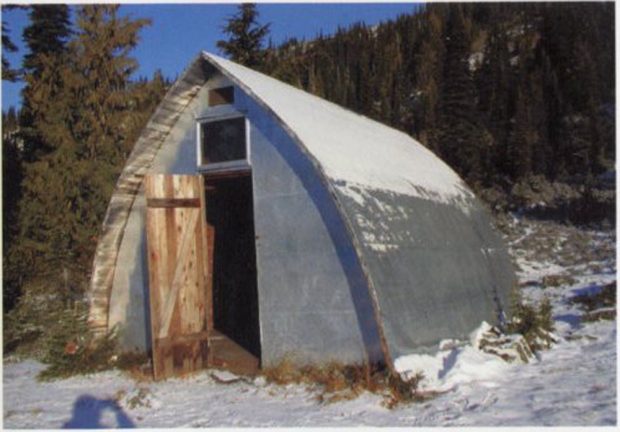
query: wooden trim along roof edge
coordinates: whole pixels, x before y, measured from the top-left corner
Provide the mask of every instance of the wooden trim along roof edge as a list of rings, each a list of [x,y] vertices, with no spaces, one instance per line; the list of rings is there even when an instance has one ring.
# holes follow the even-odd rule
[[[203,57],[199,54],[177,81],[171,87],[141,133],[119,177],[105,214],[93,261],[93,265],[89,289],[89,313],[88,320],[89,326],[95,334],[102,334],[109,330],[109,315],[110,299],[117,259],[125,228],[136,197],[140,190],[144,176],[150,167],[156,155],[183,111],[193,100],[206,81],[206,74]]]

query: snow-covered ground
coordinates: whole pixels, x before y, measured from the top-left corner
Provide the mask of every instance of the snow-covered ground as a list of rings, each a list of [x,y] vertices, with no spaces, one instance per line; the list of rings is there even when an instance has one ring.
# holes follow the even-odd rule
[[[507,240],[520,268],[518,274],[526,300],[537,303],[545,294],[552,303],[558,343],[527,364],[508,364],[497,357],[475,349],[469,341],[445,343],[435,357],[408,356],[396,360],[400,370],[423,370],[426,377],[422,383],[425,388],[444,391],[441,395],[424,402],[386,408],[381,396],[365,393],[353,400],[321,404],[317,398],[319,392],[300,385],[280,386],[266,383],[263,378],[221,384],[207,371],[185,379],[177,379],[159,383],[134,381],[121,373],[114,371],[44,383],[36,381],[36,375],[44,366],[34,361],[5,362],[3,372],[3,419],[5,428],[118,427],[301,426],[424,426],[615,425],[617,421],[616,339],[616,321],[585,322],[581,319],[585,311],[570,301],[577,295],[598,291],[602,285],[616,281],[616,246],[614,232],[583,231],[550,223],[535,223],[516,219],[511,222]],[[562,285],[544,287],[543,278],[550,275],[564,277]]]

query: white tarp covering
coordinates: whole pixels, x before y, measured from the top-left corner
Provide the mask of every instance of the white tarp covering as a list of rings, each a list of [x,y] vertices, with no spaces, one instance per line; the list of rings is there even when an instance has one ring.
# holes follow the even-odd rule
[[[363,189],[382,190],[448,203],[469,199],[473,195],[454,171],[429,150],[406,134],[277,80],[212,54],[204,53],[207,58],[219,66],[270,108],[297,137],[314,158],[320,163],[326,175],[337,184],[343,181]]]

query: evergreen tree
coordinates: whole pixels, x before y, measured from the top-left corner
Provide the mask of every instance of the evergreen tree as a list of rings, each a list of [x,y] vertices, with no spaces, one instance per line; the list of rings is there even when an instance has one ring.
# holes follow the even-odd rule
[[[15,211],[19,198],[19,192],[21,181],[21,159],[20,142],[18,138],[18,133],[19,127],[17,114],[14,107],[10,107],[6,113],[2,112],[2,176],[3,180],[2,185],[3,193],[2,197],[3,221],[3,251],[7,251],[12,230],[15,224]]]
[[[534,126],[529,96],[529,90],[526,83],[521,81],[516,93],[514,126],[510,132],[509,142],[507,154],[508,158],[510,171],[508,173],[514,181],[527,176],[532,173],[532,167],[534,146],[537,144],[537,132]]]
[[[22,176],[22,167],[20,143],[18,136],[19,125],[16,111],[12,106],[7,113],[2,112],[2,232],[3,264],[4,273],[3,282],[3,303],[5,311],[12,310],[19,295],[19,286],[15,272],[11,272],[6,259],[13,243],[16,232],[17,220],[17,206],[19,201]]]
[[[229,18],[223,29],[224,33],[229,35],[229,40],[219,40],[216,46],[234,61],[247,66],[256,68],[261,66],[264,60],[264,53],[262,50],[262,44],[269,31],[270,24],[261,25],[257,23],[258,13],[255,3],[244,3],[239,6],[238,13]]]
[[[80,8],[77,15],[78,35],[71,45],[76,55],[74,62],[76,73],[72,82],[73,92],[79,96],[75,102],[79,104],[79,121],[74,121],[72,132],[77,144],[76,152],[80,158],[96,161],[116,167],[112,176],[116,174],[127,156],[132,144],[126,142],[126,126],[134,110],[132,106],[134,95],[129,84],[130,77],[139,65],[128,54],[139,42],[138,31],[151,22],[143,19],[135,20],[118,16],[118,5],[88,5]]]
[[[86,5],[77,10],[77,32],[64,52],[37,55],[37,80],[32,73],[28,97],[37,114],[32,126],[39,136],[45,137],[47,150],[26,163],[19,210],[19,231],[10,258],[14,274],[26,276],[20,283],[23,295],[16,314],[25,308],[36,308],[36,296],[42,294],[51,302],[80,298],[88,277],[98,230],[115,183],[136,133],[150,115],[138,110],[156,103],[154,96],[143,94],[146,90],[129,82],[130,75],[138,66],[128,53],[138,43],[138,32],[148,21],[117,17],[118,6],[104,5]],[[140,100],[148,101],[138,108]]]
[[[5,21],[2,21],[2,80],[5,80],[13,82],[17,80],[18,76],[18,71],[12,69],[8,60],[3,53],[7,52],[17,52],[17,47],[12,41],[9,35],[9,31],[8,26]],[[6,6],[2,6],[2,12],[4,13],[9,10],[15,8],[15,5],[8,5]]]
[[[605,152],[606,142],[612,142],[614,137],[607,133],[604,124],[605,120],[602,114],[603,107],[602,98],[599,85],[597,87],[598,75],[597,66],[591,54],[587,43],[582,40],[578,40],[575,48],[576,56],[575,67],[582,80],[582,89],[584,90],[581,101],[581,111],[584,118],[584,123],[583,138],[586,142],[586,149],[582,150],[587,154],[587,168],[589,173],[597,174],[607,169],[605,160],[607,159]]]
[[[63,77],[59,72],[61,64],[64,60],[67,39],[71,34],[69,18],[69,11],[67,5],[31,5],[29,14],[30,24],[23,30],[23,39],[28,49],[23,61],[25,87],[22,91],[22,106],[20,122],[21,128],[20,133],[24,141],[24,160],[31,163],[52,150],[49,143],[45,137],[39,133],[36,126],[46,114],[50,114],[45,106],[58,97],[55,90],[62,86]],[[45,102],[44,98],[50,99]]]
[[[126,142],[125,151],[126,153],[130,152],[143,129],[153,112],[160,103],[171,83],[165,79],[161,71],[158,68],[150,81],[145,78],[140,79],[139,81],[130,85],[131,89],[131,94],[133,101],[130,102],[131,110],[132,115],[127,116],[128,125],[127,130],[128,134],[124,141]]]
[[[22,261],[21,249],[28,246],[22,242],[21,234],[24,214],[21,209],[25,205],[22,181],[26,178],[29,165],[51,150],[48,139],[42,134],[37,125],[45,117],[44,107],[37,102],[42,99],[46,103],[57,98],[56,91],[42,91],[45,87],[55,89],[63,79],[56,66],[61,64],[54,61],[54,57],[62,54],[67,37],[70,33],[67,7],[60,5],[30,5],[30,23],[24,30],[24,40],[28,48],[23,64],[23,77],[25,84],[22,94],[22,108],[20,112],[19,127],[8,139],[4,140],[3,156],[10,160],[10,165],[3,164],[3,175],[11,175],[11,196],[10,213],[4,216],[11,219],[10,231],[4,231],[8,238],[4,244],[3,264],[5,277],[3,285],[7,310],[13,307],[21,291],[22,277],[28,270],[27,263]],[[44,72],[46,83],[40,80]]]
[[[534,4],[437,4],[422,6],[416,14],[383,23],[370,30],[360,23],[339,29],[330,37],[321,36],[309,42],[287,41],[278,47],[268,46],[264,70],[276,77],[414,135],[424,144],[444,157],[451,166],[472,182],[499,183],[508,191],[513,182],[531,174],[542,174],[550,179],[565,178],[589,171],[595,174],[613,166],[615,152],[614,133],[614,68],[613,7],[610,3]],[[523,159],[515,159],[522,152]]]
[[[484,123],[492,138],[492,145],[490,149],[490,159],[492,163],[494,174],[508,174],[508,165],[511,161],[508,153],[508,136],[511,126],[511,121],[513,113],[513,73],[510,61],[511,56],[505,20],[499,14],[493,14],[494,19],[490,18],[492,23],[484,52],[482,65],[476,77],[479,97],[479,107]]]
[[[55,55],[63,52],[67,41],[71,33],[68,5],[48,5],[43,4],[30,6],[30,14],[29,12],[30,24],[24,30],[23,35],[23,39],[30,51],[24,56],[23,65],[25,71],[36,76],[40,73],[40,69],[42,68],[40,54]]]
[[[547,165],[546,176],[552,180],[556,180],[566,174],[566,164],[564,152],[562,150],[564,127],[561,114],[565,111],[562,92],[557,73],[547,52],[543,44],[539,48],[538,58],[542,66],[542,78],[541,80],[546,117],[546,131],[545,142],[549,160],[554,162]]]
[[[359,100],[360,107],[359,112],[368,112],[373,118],[386,123],[400,123],[399,113],[400,109],[400,99],[401,95],[398,91],[398,87],[403,85],[400,72],[403,68],[403,58],[401,52],[401,42],[400,35],[394,31],[393,26],[386,26],[377,32],[376,39],[376,44],[383,47],[376,57],[367,54],[364,63],[360,65],[361,74],[356,90],[364,95]],[[371,47],[372,36],[368,36],[369,41],[364,44]],[[370,49],[362,50],[366,52],[373,52]],[[371,86],[366,85],[371,82]]]
[[[24,192],[24,209],[22,235],[29,237],[46,250],[44,264],[58,260],[70,264],[89,265],[93,244],[92,238],[96,233],[115,182],[131,145],[127,139],[133,133],[131,129],[136,95],[129,85],[129,77],[137,67],[136,61],[128,56],[129,51],[137,44],[139,31],[148,21],[117,17],[118,6],[100,5],[89,5],[79,8],[77,15],[78,32],[69,45],[70,54],[62,61],[62,56],[56,56],[41,75],[40,82],[44,84],[38,88],[36,104],[43,114],[36,125],[41,135],[46,137],[53,151],[32,164],[27,171]],[[54,203],[65,203],[62,218],[50,224],[41,221],[53,214]],[[58,89],[46,77],[48,73],[52,78],[59,74],[63,79]],[[58,188],[53,192],[45,190],[46,186]],[[50,98],[52,91],[57,97]]]
[[[443,41],[443,20],[441,15],[434,10],[424,11],[424,16],[427,21],[427,27],[422,36],[423,41],[415,57],[416,62],[413,74],[418,95],[416,107],[416,129],[417,135],[421,142],[435,152],[439,151],[438,135],[439,95],[441,84],[441,78],[443,74],[443,57],[445,49]]]
[[[484,170],[490,144],[490,137],[484,133],[477,109],[475,88],[470,68],[470,36],[467,30],[468,25],[461,5],[455,5],[451,8],[447,24],[446,48],[444,64],[444,73],[440,104],[441,113],[440,117],[441,121],[438,138],[440,153],[448,163],[467,179],[474,181],[480,181],[488,173]]]

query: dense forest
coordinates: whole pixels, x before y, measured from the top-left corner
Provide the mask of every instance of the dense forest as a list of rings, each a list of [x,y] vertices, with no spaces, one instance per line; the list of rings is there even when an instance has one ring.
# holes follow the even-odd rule
[[[613,167],[614,159],[615,74],[614,69],[614,3],[500,3],[428,4],[415,13],[372,27],[361,24],[309,41],[290,40],[280,46],[268,48],[262,67],[269,74],[412,135],[443,158],[473,186],[507,185],[531,175],[541,175],[551,180],[566,180],[573,176],[597,175]]]
[[[570,3],[438,3],[421,6],[414,13],[370,27],[360,23],[308,41],[291,39],[277,45],[268,42],[270,24],[259,24],[256,6],[244,3],[222,29],[228,38],[217,43],[222,52],[234,60],[410,134],[449,163],[485,199],[490,189],[507,198],[524,182],[562,183],[579,187],[595,185],[601,174],[613,170],[615,157],[614,4],[610,2]],[[68,305],[83,302],[93,254],[105,209],[117,178],[140,130],[171,84],[159,73],[149,79],[132,77],[139,66],[129,53],[139,42],[139,32],[149,20],[120,18],[117,5],[89,5],[70,8],[63,5],[29,5],[29,23],[22,36],[28,49],[20,68],[13,68],[3,56],[3,79],[24,81],[21,108],[3,111],[3,287],[5,352],[20,346],[46,348],[37,342],[45,335],[61,334],[76,321],[61,319]],[[5,52],[16,50],[4,21],[1,41]]]
[[[33,5],[28,8],[29,23],[22,36],[27,48],[20,68],[11,69],[7,60],[3,57],[3,80],[23,80],[22,105],[18,112],[14,108],[3,112],[3,292],[5,349],[12,350],[12,344],[33,344],[38,350],[47,350],[38,342],[42,335],[61,334],[60,326],[76,327],[76,321],[62,319],[65,310],[70,304],[77,310],[83,299],[101,222],[115,183],[135,140],[169,85],[161,74],[157,73],[150,79],[132,77],[139,64],[128,54],[139,43],[139,30],[150,22],[119,17],[117,5],[89,5],[73,8],[74,20],[70,19],[71,10],[66,5]],[[9,30],[3,21],[3,47],[9,39]]]

